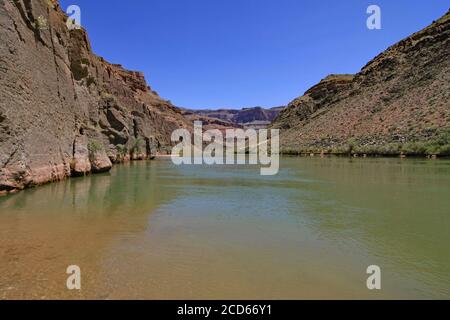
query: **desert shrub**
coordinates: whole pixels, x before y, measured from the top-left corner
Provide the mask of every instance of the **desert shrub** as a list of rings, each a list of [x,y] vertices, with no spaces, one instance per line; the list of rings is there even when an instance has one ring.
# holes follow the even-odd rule
[[[91,84],[95,84],[96,82],[95,78],[91,76],[90,75],[87,79],[86,83],[87,87],[90,87]]]
[[[72,61],[71,66],[71,70],[75,80],[79,81],[87,77],[89,73],[87,67],[85,67],[78,61]]]
[[[380,154],[381,150],[380,152],[379,147],[371,145],[365,145],[367,146],[362,146],[356,147],[354,151],[355,153],[363,155],[363,154],[368,155],[375,155]]]
[[[439,155],[444,156],[450,156],[450,144],[446,144],[448,145],[441,146],[439,151]]]
[[[89,155],[90,159],[92,159],[99,153],[104,149],[103,145],[101,142],[93,140],[88,143],[88,147]]]
[[[54,3],[50,0],[47,0],[47,4],[49,8],[54,10],[56,7]]]
[[[347,150],[346,150],[348,154],[350,154],[354,152],[357,144],[355,139],[353,138],[352,138],[347,141]]]
[[[379,148],[379,154],[382,155],[399,155],[401,152],[401,145],[397,143],[389,143],[384,145]]]
[[[401,149],[402,152],[407,155],[423,155],[427,154],[427,147],[425,143],[421,142],[411,142],[404,144]]]
[[[113,103],[114,101],[115,103],[116,98],[111,94],[107,92],[103,91],[100,94],[102,99],[107,102]]]
[[[48,29],[48,23],[47,19],[43,16],[41,15],[34,21],[34,25],[36,29],[43,30]]]
[[[126,155],[128,152],[128,148],[126,146],[122,145],[117,145],[116,148],[117,152],[119,156],[126,156]]]
[[[433,142],[432,143],[428,143],[425,148],[425,153],[423,154],[430,155],[439,155],[440,153],[441,146]]]
[[[426,144],[426,150],[425,154],[430,155],[437,155],[446,156],[450,155],[450,129],[446,129],[445,131],[438,135],[437,139],[432,140]]]
[[[450,151],[450,130],[446,129],[434,139],[426,142],[421,141],[417,142],[410,142],[403,145],[401,149],[404,154],[409,155],[414,155],[418,156],[423,155],[436,155],[447,156],[450,154],[449,149]]]
[[[117,145],[116,147],[117,157],[117,161],[119,162],[123,162],[128,154],[129,150],[128,150],[127,146],[123,145]]]
[[[298,149],[286,147],[287,148],[282,148],[281,150],[281,154],[288,155],[299,155],[300,153],[300,151]]]
[[[338,155],[349,154],[349,147],[347,146],[337,146],[332,148],[330,153]]]
[[[440,145],[445,145],[450,144],[450,128],[447,128],[444,132],[439,135],[438,142],[442,144]]]
[[[136,138],[131,141],[130,148],[131,153],[140,153],[144,147],[144,140],[140,138]]]

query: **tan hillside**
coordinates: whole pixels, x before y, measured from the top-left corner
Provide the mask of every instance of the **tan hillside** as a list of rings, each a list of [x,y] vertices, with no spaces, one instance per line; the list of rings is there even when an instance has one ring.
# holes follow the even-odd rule
[[[288,153],[307,152],[381,154],[450,154],[450,135],[448,131],[450,125],[450,12],[425,29],[408,37],[391,47],[371,61],[357,75],[331,75],[309,90],[301,97],[292,101],[273,123],[272,127],[281,129],[281,141],[284,151]]]

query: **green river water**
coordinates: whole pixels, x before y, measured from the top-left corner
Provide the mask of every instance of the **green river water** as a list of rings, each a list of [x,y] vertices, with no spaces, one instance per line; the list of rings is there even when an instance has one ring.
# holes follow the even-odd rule
[[[110,173],[63,181],[0,198],[0,299],[28,298],[43,299],[65,298],[74,299],[309,299],[375,299],[450,298],[450,160],[403,159],[296,158],[286,157],[281,160],[280,173],[275,176],[260,176],[257,166],[176,166],[166,159],[115,166]],[[66,267],[77,264],[81,269],[82,290],[70,292],[66,287]],[[366,285],[366,268],[376,264],[382,269],[382,289],[370,291]]]

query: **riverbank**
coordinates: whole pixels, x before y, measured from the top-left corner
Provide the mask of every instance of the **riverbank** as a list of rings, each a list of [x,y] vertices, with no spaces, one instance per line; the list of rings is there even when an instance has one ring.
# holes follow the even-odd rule
[[[291,150],[283,150],[279,153],[284,156],[289,156],[296,157],[294,156],[305,157],[338,157],[361,158],[399,158],[404,159],[408,158],[415,159],[450,159],[450,155],[441,155],[415,154],[393,153],[392,154],[372,153],[360,153],[330,152],[321,152],[313,151],[315,152],[310,152]]]
[[[427,141],[419,141],[400,143],[402,142],[392,142],[380,144],[373,142],[369,144],[363,141],[359,141],[355,139],[351,139],[346,142],[338,145],[324,146],[300,147],[281,147],[281,153],[285,155],[329,155],[342,156],[365,157],[399,157],[404,158],[408,157],[435,158],[445,158],[450,157],[450,129],[446,129],[434,138]]]
[[[50,184],[61,182],[68,179],[76,178],[93,175],[101,174],[109,172],[113,167],[131,162],[147,161],[151,161],[159,156],[153,155],[149,156],[137,156],[135,157],[131,156],[119,161],[111,161],[108,158],[108,165],[102,170],[92,170],[86,171],[81,173],[73,170],[61,170],[61,174],[53,176],[55,177],[51,179],[36,179],[32,180],[34,184],[24,184],[23,187],[17,188],[11,187],[5,188],[0,190],[0,197],[15,194],[22,191],[27,189],[38,188],[45,185]],[[40,170],[43,171],[50,171],[48,170]]]

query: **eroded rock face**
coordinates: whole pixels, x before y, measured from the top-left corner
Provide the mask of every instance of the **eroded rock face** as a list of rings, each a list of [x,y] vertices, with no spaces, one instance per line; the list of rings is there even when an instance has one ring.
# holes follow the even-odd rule
[[[111,64],[93,53],[86,33],[82,30],[69,30],[66,25],[67,16],[63,13],[56,0],[7,0],[0,3],[0,192],[10,191],[62,179],[71,175],[77,175],[108,170],[111,160],[130,159],[130,146],[136,138],[148,142],[144,158],[159,152],[167,152],[170,147],[170,135],[175,128],[191,126],[182,116],[180,110],[161,98],[149,88],[142,73],[125,70],[119,65]],[[102,152],[100,156],[90,157],[88,148],[91,143],[99,145]]]
[[[88,142],[88,138],[85,136],[76,136],[74,143],[74,149],[72,162],[71,167],[71,172],[73,176],[80,176],[88,174],[91,172],[91,163],[89,155]]]
[[[345,148],[351,139],[354,146],[368,151],[391,144],[400,146],[409,143],[433,141],[450,127],[450,12],[428,27],[391,47],[370,62],[357,75],[331,75],[309,90],[301,97],[292,101],[273,123],[272,127],[281,129],[280,139],[283,148],[303,152],[326,152],[335,148]]]
[[[93,173],[97,173],[108,172],[112,167],[112,162],[104,150],[101,151],[95,154],[90,157],[92,171]]]

